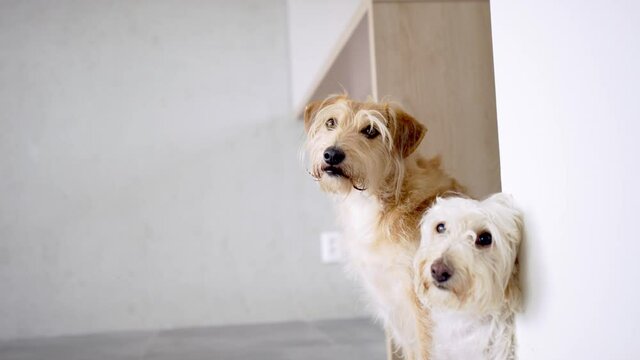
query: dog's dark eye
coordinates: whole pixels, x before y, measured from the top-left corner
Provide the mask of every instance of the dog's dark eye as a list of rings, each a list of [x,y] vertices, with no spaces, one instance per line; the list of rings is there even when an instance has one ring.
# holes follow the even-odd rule
[[[445,224],[443,223],[438,223],[436,226],[436,232],[441,234],[445,232],[446,230]]]
[[[372,139],[378,136],[379,135],[379,131],[372,125],[369,125],[361,130],[361,133],[365,135],[368,139]]]
[[[325,123],[327,129],[331,130],[335,128],[336,126],[336,122],[335,118],[329,118]]]
[[[492,244],[492,234],[486,231],[480,234],[476,239],[475,244],[476,246],[482,248],[482,247],[486,247]]]

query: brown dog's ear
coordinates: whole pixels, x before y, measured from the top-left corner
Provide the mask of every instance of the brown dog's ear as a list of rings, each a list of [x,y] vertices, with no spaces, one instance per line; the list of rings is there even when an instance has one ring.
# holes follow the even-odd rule
[[[319,109],[322,104],[322,101],[313,101],[308,104],[305,108],[304,113],[304,121],[305,131],[307,131],[308,132],[313,121],[313,119],[316,113]]]
[[[409,114],[399,109],[395,109],[395,117],[396,127],[394,138],[394,143],[396,148],[403,158],[408,156],[415,151],[425,135],[427,131],[427,129]]]

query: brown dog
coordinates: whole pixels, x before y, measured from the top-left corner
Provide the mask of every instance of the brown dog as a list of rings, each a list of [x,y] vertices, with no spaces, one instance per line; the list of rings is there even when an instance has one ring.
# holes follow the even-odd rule
[[[309,161],[309,172],[319,183],[322,190],[334,195],[345,236],[345,245],[348,258],[348,269],[355,274],[365,289],[376,314],[380,318],[407,360],[421,360],[429,358],[428,350],[431,344],[429,315],[417,299],[413,287],[412,262],[420,241],[419,225],[424,213],[439,194],[463,191],[462,187],[441,169],[439,158],[425,159],[413,153],[426,133],[426,128],[405,112],[386,103],[356,102],[344,96],[332,96],[323,101],[309,104],[305,110],[304,119],[307,133],[306,154]]]

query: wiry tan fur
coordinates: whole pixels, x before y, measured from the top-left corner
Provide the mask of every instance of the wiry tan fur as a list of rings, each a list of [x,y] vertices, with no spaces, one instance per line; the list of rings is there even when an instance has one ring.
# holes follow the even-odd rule
[[[309,163],[309,172],[320,184],[321,189],[333,195],[337,204],[339,220],[343,227],[348,259],[347,267],[363,286],[375,314],[380,318],[407,360],[428,360],[431,340],[429,315],[416,296],[413,285],[413,259],[420,240],[420,220],[437,196],[450,192],[460,192],[464,189],[442,170],[439,158],[425,159],[413,153],[426,133],[426,128],[399,108],[384,103],[356,102],[344,96],[333,96],[321,102],[311,103],[305,111],[305,125],[307,132],[306,153]],[[337,146],[345,152],[346,158],[339,166],[345,176],[332,176],[326,172],[327,164],[322,155],[329,146]],[[362,132],[366,126],[374,126],[381,135],[369,140]],[[334,128],[327,125],[329,119],[334,119]]]

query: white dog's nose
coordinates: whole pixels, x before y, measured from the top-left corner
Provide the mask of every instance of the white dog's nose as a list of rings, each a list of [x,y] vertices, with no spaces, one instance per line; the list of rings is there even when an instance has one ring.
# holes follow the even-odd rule
[[[442,259],[438,259],[432,264],[431,269],[431,274],[433,279],[439,283],[443,283],[450,279],[454,272],[446,265]]]

